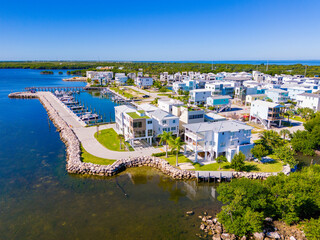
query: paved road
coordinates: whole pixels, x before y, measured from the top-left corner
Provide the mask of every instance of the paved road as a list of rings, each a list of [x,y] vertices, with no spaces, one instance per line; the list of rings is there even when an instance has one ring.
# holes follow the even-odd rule
[[[162,150],[151,147],[143,149],[138,149],[134,151],[128,152],[123,152],[113,151],[106,148],[97,141],[94,135],[97,130],[96,126],[92,127],[84,127],[83,121],[82,123],[80,119],[77,119],[77,116],[67,109],[52,93],[46,92],[41,92],[37,93],[40,94],[46,98],[57,111],[59,114],[68,124],[73,130],[77,136],[85,150],[91,154],[97,157],[111,159],[122,159],[130,157],[149,156],[153,153],[161,152]],[[110,128],[115,128],[115,124],[107,124],[99,126],[99,130]]]

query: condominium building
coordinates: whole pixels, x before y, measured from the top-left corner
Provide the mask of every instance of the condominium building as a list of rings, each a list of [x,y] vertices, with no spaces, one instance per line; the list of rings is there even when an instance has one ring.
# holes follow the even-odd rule
[[[252,127],[238,121],[226,120],[227,121],[209,122],[189,124],[184,125],[185,129],[185,136],[186,148],[194,152],[195,154],[195,158],[196,162],[199,154],[205,161],[214,161],[217,156],[223,155],[227,158],[229,162],[230,162],[235,154],[241,152],[248,158],[252,157],[250,151],[253,146],[251,142],[251,133]]]

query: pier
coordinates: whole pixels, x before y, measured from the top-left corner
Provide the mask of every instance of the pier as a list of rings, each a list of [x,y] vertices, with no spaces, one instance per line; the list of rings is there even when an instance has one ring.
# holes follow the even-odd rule
[[[86,89],[83,87],[47,87],[43,86],[45,87],[26,87],[25,90],[28,91],[48,91],[53,92],[57,90],[58,91],[64,91],[68,92],[69,91],[83,91]]]

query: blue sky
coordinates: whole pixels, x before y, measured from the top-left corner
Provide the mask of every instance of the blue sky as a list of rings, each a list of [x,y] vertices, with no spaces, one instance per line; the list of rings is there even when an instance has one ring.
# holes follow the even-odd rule
[[[140,0],[132,1],[59,1],[12,1],[2,1],[0,9],[0,60],[147,60],[216,60],[283,60],[320,59],[320,0],[219,0],[177,1],[173,0],[149,1]]]

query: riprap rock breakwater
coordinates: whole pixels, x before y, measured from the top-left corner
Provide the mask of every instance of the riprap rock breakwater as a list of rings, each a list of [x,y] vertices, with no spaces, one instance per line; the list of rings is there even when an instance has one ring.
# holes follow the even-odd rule
[[[47,94],[53,94],[49,92],[39,93],[20,92],[18,93],[13,93],[9,94],[9,98],[38,98],[46,110],[50,119],[54,124],[59,132],[62,140],[66,144],[67,161],[66,168],[69,173],[87,174],[103,176],[112,176],[123,171],[127,168],[132,167],[149,166],[157,169],[175,179],[192,179],[196,178],[195,173],[191,171],[183,170],[178,169],[172,166],[166,161],[160,158],[147,156],[118,160],[111,165],[99,165],[91,163],[86,163],[81,161],[80,141],[79,140],[69,125],[61,118],[59,114],[52,106],[45,96]]]

